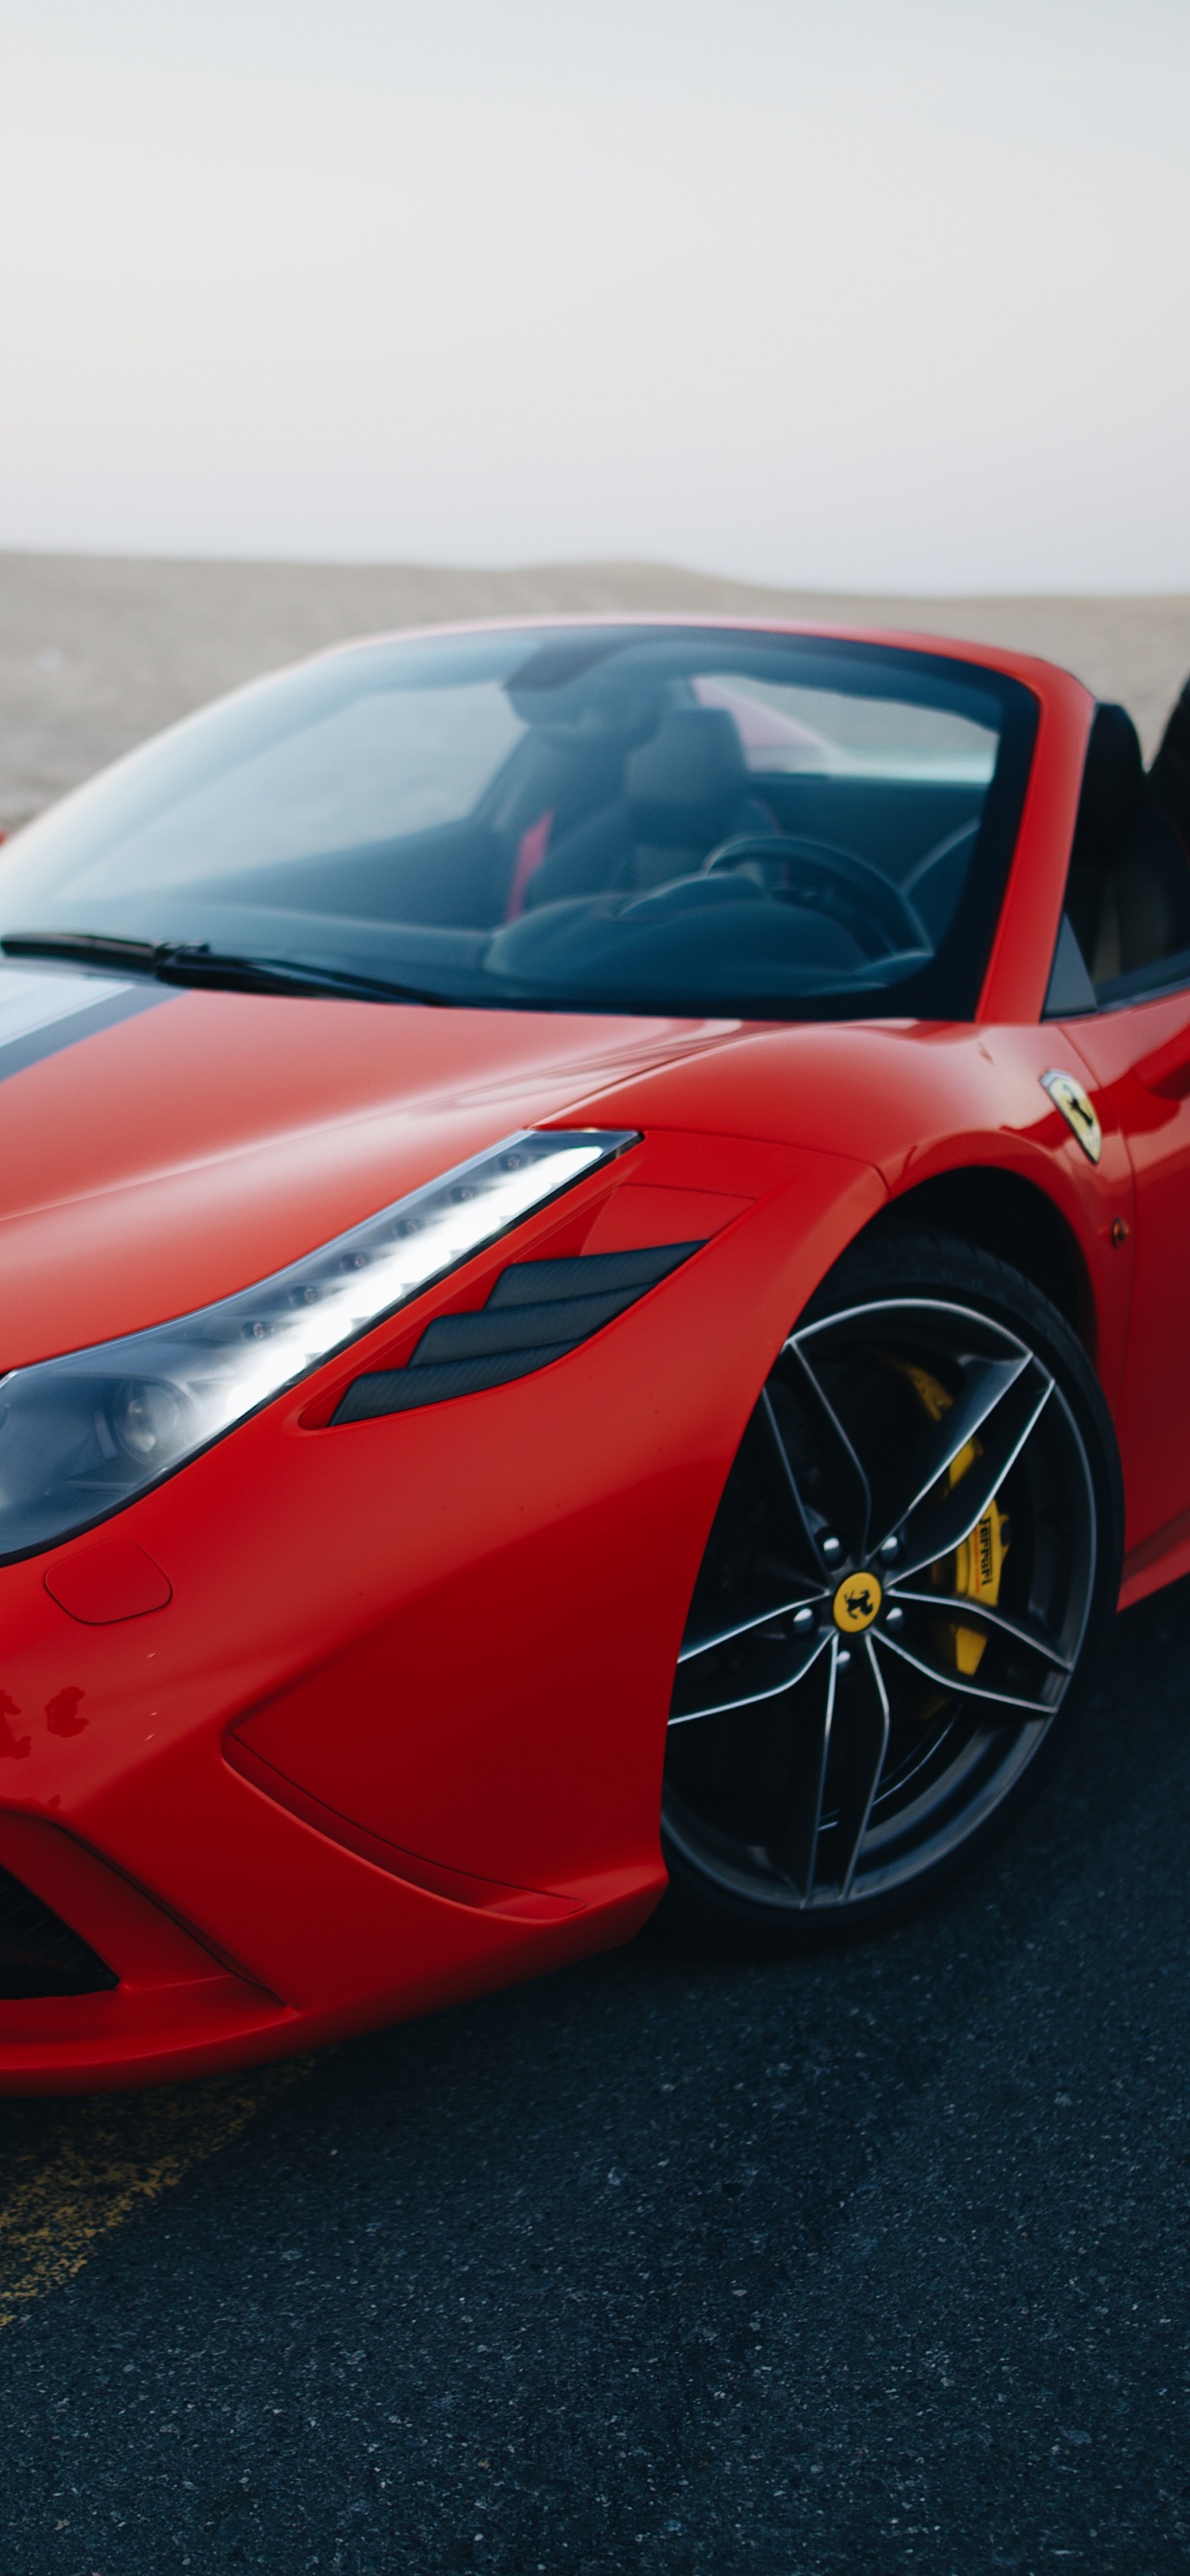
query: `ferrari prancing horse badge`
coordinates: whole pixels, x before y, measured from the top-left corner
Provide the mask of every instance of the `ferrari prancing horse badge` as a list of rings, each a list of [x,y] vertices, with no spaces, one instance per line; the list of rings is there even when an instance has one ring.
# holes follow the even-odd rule
[[[1075,1077],[1061,1070],[1050,1070],[1040,1075],[1040,1081],[1070,1128],[1089,1160],[1095,1165],[1099,1162],[1102,1144],[1102,1134],[1099,1120],[1085,1089]]]

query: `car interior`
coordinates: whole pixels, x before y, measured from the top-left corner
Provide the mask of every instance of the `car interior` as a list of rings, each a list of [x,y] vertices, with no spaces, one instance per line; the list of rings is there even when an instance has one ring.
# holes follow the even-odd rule
[[[260,686],[165,738],[31,833],[27,871],[9,873],[14,929],[99,934],[359,977],[407,999],[781,1015],[789,1002],[816,1013],[896,988],[902,1008],[962,1017],[973,1007],[1014,838],[1036,721],[1035,700],[1015,680],[911,652],[842,641],[598,630],[365,645]]]
[[[555,708],[527,687],[516,694],[527,728],[469,814],[461,820],[208,881],[209,895],[237,905],[485,936],[484,972],[518,979],[601,971],[600,952],[645,977],[665,966],[697,976],[727,946],[758,951],[758,905],[767,921],[754,968],[835,980],[931,957],[950,925],[968,872],[986,797],[986,784],[947,776],[838,774],[827,766],[767,769],[746,757],[738,715],[729,705],[699,703],[697,682],[670,679],[662,688]]]

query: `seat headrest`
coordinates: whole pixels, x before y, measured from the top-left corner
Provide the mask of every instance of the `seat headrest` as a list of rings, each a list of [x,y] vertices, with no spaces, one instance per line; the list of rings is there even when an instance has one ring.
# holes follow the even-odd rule
[[[1188,679],[1170,714],[1161,743],[1149,773],[1149,796],[1151,804],[1173,824],[1190,850],[1190,683]]]
[[[625,768],[625,795],[635,818],[647,827],[643,837],[662,837],[659,825],[669,826],[663,837],[698,837],[702,827],[710,834],[746,791],[747,774],[738,732],[730,714],[724,709],[694,707],[667,710],[654,736],[630,755]]]
[[[1137,729],[1125,707],[1104,702],[1096,708],[1091,728],[1076,823],[1072,860],[1074,866],[1103,867],[1116,855],[1128,823],[1143,803],[1145,784],[1143,761]]]
[[[1163,737],[1161,749],[1175,742],[1180,748],[1190,747],[1190,677],[1188,677],[1170,713]]]

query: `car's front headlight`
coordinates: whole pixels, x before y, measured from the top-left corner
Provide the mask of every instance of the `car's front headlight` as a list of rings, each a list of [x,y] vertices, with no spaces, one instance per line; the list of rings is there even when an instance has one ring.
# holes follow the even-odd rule
[[[633,1131],[519,1131],[258,1285],[175,1321],[14,1371],[0,1381],[0,1560],[34,1553],[115,1512],[534,1211],[639,1140]]]

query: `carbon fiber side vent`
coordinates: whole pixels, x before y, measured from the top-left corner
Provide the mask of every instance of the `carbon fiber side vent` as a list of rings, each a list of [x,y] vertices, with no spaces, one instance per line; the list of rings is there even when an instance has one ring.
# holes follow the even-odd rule
[[[581,1344],[666,1277],[702,1245],[696,1241],[623,1252],[525,1263],[509,1267],[499,1276],[481,1312],[440,1317],[428,1325],[405,1368],[362,1375],[347,1389],[332,1419],[334,1424],[351,1423],[429,1405],[510,1382],[542,1368]]]
[[[16,1999],[76,1995],[109,1990],[118,1985],[118,1978],[88,1945],[35,1895],[7,1871],[0,1868],[0,1999]]]

